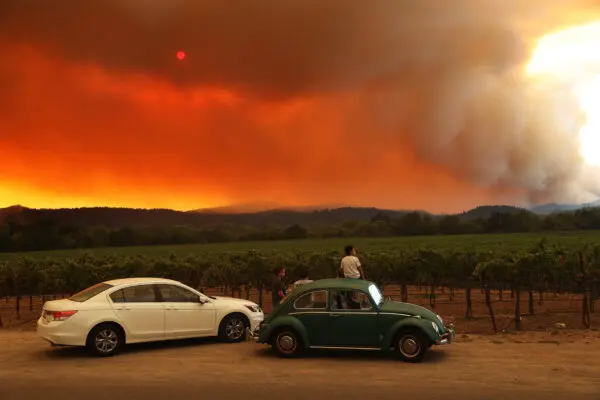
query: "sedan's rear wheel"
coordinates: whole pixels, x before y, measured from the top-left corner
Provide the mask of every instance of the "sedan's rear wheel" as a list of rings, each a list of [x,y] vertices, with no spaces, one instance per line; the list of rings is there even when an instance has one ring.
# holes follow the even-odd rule
[[[278,356],[287,358],[294,357],[301,353],[302,349],[302,345],[301,340],[297,333],[292,329],[285,328],[279,331],[275,334],[272,342],[272,346]]]
[[[429,347],[428,339],[419,329],[412,328],[401,331],[396,337],[395,345],[397,354],[403,361],[413,363],[421,362]]]
[[[117,326],[113,324],[101,324],[92,329],[88,336],[86,347],[91,354],[102,357],[108,357],[117,354],[121,349],[124,343],[124,336],[121,329]]]

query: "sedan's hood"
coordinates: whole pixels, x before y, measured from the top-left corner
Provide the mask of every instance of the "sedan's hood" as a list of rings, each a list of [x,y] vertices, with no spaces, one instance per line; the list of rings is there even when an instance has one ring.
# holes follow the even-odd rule
[[[257,306],[257,304],[249,300],[231,297],[216,296],[212,296],[216,301],[220,302],[224,302],[242,305]]]
[[[389,300],[385,300],[381,307],[381,312],[389,313],[393,313],[404,314],[412,316],[420,315],[422,317],[430,320],[440,324],[437,314],[428,309],[424,307],[409,303],[405,303],[396,301]]]

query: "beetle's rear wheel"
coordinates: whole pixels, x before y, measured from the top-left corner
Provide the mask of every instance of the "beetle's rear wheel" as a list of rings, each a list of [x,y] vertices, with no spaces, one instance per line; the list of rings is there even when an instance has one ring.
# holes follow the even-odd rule
[[[272,340],[272,349],[276,352],[278,356],[288,358],[297,356],[303,350],[303,346],[301,340],[299,336],[293,329],[289,328],[285,328],[276,332]]]

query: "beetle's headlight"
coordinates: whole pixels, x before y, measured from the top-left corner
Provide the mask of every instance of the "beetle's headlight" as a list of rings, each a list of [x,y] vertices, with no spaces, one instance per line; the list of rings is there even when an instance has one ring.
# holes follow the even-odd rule
[[[439,333],[439,329],[438,325],[434,322],[433,321],[431,322],[432,326],[437,333]]]
[[[260,307],[256,305],[245,305],[245,307],[249,309],[252,312],[257,313],[261,311]]]

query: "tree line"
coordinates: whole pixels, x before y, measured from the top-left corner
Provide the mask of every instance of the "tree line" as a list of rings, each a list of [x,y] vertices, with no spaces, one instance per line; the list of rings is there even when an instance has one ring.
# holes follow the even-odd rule
[[[260,225],[245,225],[241,222],[207,226],[200,226],[191,224],[144,226],[115,226],[89,225],[66,222],[47,217],[24,221],[14,218],[7,218],[0,225],[0,252],[19,252],[61,249],[77,249],[106,247],[208,243],[220,243],[240,241],[259,241],[316,238],[353,237],[376,237],[494,233],[540,232],[600,229],[600,208],[588,208],[570,212],[564,212],[541,216],[528,211],[473,213],[439,216],[418,212],[409,212],[396,216],[380,211],[367,220],[348,220],[338,223],[330,222],[324,223],[307,218],[307,223],[284,226],[266,224]]]
[[[600,245],[583,245],[579,248],[566,249],[556,245],[549,245],[543,240],[526,251],[519,253],[456,251],[440,251],[418,248],[407,250],[367,252],[360,254],[368,279],[378,284],[383,291],[387,285],[399,285],[403,302],[408,300],[408,286],[414,285],[428,288],[431,308],[435,308],[435,294],[441,287],[449,289],[451,300],[455,289],[465,289],[465,318],[473,317],[471,291],[478,288],[484,291],[492,323],[496,329],[491,291],[498,291],[500,298],[505,291],[515,299],[515,322],[518,328],[522,312],[520,308],[522,294],[529,297],[529,313],[535,313],[534,292],[542,302],[545,293],[577,293],[582,295],[582,324],[590,327],[590,316],[599,293],[600,265]],[[270,254],[251,251],[244,254],[222,254],[156,257],[140,255],[96,257],[90,254],[59,260],[51,259],[38,260],[26,257],[0,263],[0,296],[17,296],[17,313],[23,297],[30,295],[73,293],[102,281],[118,278],[141,276],[155,276],[178,280],[197,288],[222,288],[233,296],[249,298],[251,290],[256,289],[259,295],[258,303],[262,305],[264,292],[270,287],[273,268],[285,265],[290,282],[308,275],[313,279],[336,277],[341,255],[336,252],[275,252]]]

